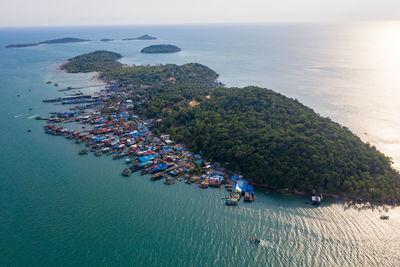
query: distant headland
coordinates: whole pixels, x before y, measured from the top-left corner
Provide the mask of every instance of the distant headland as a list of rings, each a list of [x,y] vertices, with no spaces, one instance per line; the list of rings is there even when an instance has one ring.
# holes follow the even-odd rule
[[[153,45],[146,47],[141,50],[141,53],[175,53],[181,51],[181,48],[178,47],[174,45],[164,44],[160,45]]]
[[[126,41],[129,40],[154,40],[158,38],[149,35],[145,34],[146,35],[143,35],[139,37],[132,38],[128,38],[122,39]]]
[[[36,43],[17,44],[15,44],[7,45],[6,48],[21,48],[26,47],[37,46],[43,44],[51,44],[70,43],[85,42],[90,41],[90,40],[75,38],[70,37],[67,37],[63,38],[51,40],[48,40]]]

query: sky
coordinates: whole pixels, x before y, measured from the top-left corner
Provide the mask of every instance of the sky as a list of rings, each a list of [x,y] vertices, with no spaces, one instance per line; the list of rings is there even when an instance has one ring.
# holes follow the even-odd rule
[[[49,26],[92,25],[124,25],[147,24],[181,24],[204,23],[244,23],[283,22],[334,22],[375,20],[400,20],[400,0],[139,0],[35,0],[0,0],[0,27]]]

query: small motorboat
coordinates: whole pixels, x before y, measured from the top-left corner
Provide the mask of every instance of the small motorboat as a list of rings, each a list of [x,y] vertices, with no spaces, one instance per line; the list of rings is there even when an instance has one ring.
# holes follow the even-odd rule
[[[84,149],[84,150],[79,151],[79,155],[84,155],[88,154],[88,150]]]
[[[252,237],[251,242],[255,244],[260,244],[261,240],[257,238],[253,238]]]

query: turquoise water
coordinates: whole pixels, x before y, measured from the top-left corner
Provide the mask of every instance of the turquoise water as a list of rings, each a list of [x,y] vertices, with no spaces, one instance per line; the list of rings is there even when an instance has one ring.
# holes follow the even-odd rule
[[[399,79],[396,75],[399,52],[389,53],[391,47],[397,44],[391,33],[397,33],[398,28],[396,23],[342,26],[314,25],[259,25],[78,28],[0,29],[0,266],[247,266],[251,265],[262,266],[400,266],[400,231],[400,210],[389,208],[390,221],[379,220],[382,209],[364,209],[326,202],[317,208],[303,204],[303,198],[257,192],[257,201],[251,204],[242,203],[237,207],[225,207],[220,198],[226,191],[212,188],[206,190],[179,182],[171,187],[151,180],[147,176],[133,175],[127,179],[119,175],[125,164],[107,157],[77,156],[81,146],[63,138],[45,135],[41,129],[44,123],[27,118],[37,114],[45,115],[51,111],[61,110],[65,107],[42,103],[41,99],[62,95],[55,87],[44,84],[48,80],[58,81],[61,87],[95,85],[92,74],[66,74],[56,69],[66,59],[79,54],[99,49],[107,49],[123,54],[123,63],[134,64],[179,63],[198,62],[209,66],[221,74],[221,80],[229,86],[262,85],[298,99],[325,116],[329,116],[347,126],[365,140],[376,145],[399,163],[399,108],[397,104]],[[88,43],[42,46],[19,49],[4,49],[5,44],[32,42],[68,36],[92,39],[111,38],[119,39],[141,35],[146,33],[160,37],[157,41],[121,41],[106,43],[95,41]],[[140,49],[151,43],[173,43],[183,48],[182,53],[163,55],[141,55]],[[262,246],[254,246],[248,242],[254,235],[263,239]],[[381,38],[389,38],[393,42],[383,42]],[[380,44],[384,49],[384,54],[377,48]]]

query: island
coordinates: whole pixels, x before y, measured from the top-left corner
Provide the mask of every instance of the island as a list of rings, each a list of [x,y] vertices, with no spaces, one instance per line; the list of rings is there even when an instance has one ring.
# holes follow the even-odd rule
[[[124,41],[132,40],[154,40],[158,38],[148,35],[146,34],[138,37],[132,38],[126,38],[122,40],[126,40]]]
[[[182,49],[174,45],[167,44],[163,44],[161,45],[153,45],[146,47],[141,50],[141,53],[174,53],[182,51],[180,50]]]
[[[120,59],[122,57],[120,54],[103,50],[98,51],[82,55],[69,59],[67,63],[63,64],[61,68],[66,71],[72,73],[76,73],[81,72],[83,73],[99,71],[106,72],[115,69],[121,68],[122,64],[116,60]]]
[[[110,42],[115,40],[113,39],[104,38],[104,39],[99,40],[102,42]]]
[[[400,199],[400,175],[392,166],[391,159],[369,144],[364,142],[347,128],[327,118],[322,117],[310,108],[295,100],[269,89],[252,86],[241,88],[228,88],[219,85],[217,73],[206,66],[196,63],[177,65],[138,66],[124,67],[117,61],[122,55],[107,51],[98,51],[73,58],[63,65],[63,69],[70,72],[99,71],[99,77],[110,85],[108,91],[103,94],[103,98],[96,98],[97,107],[95,112],[86,116],[86,120],[101,124],[89,131],[91,137],[96,133],[97,143],[84,137],[89,133],[65,132],[62,127],[49,126],[46,131],[60,136],[60,130],[68,139],[81,139],[102,149],[96,152],[97,157],[111,149],[104,146],[112,141],[118,157],[131,153],[126,142],[128,136],[136,136],[141,148],[154,149],[145,160],[152,160],[170,155],[188,166],[189,175],[202,175],[216,168],[226,177],[228,184],[235,178],[242,176],[246,178],[247,183],[275,190],[290,190],[298,192],[310,193],[314,191],[336,195],[346,199],[378,200],[398,203]],[[124,170],[123,175],[127,176],[144,165],[136,164]],[[118,142],[103,135],[111,131],[119,136]],[[63,112],[56,120],[63,121],[67,116]],[[163,146],[155,145],[151,140],[161,140]],[[71,120],[76,122],[79,118],[72,115]],[[171,148],[165,140],[176,145]],[[189,152],[180,153],[183,148],[187,148]],[[199,185],[208,186],[204,181]],[[226,203],[235,203],[233,199]],[[84,149],[82,155],[88,152]]]
[[[64,38],[56,39],[52,40],[48,40],[36,43],[17,44],[15,44],[7,45],[6,48],[19,48],[37,46],[43,44],[53,44],[70,43],[85,42],[90,41],[90,40],[75,38],[70,37],[66,37]]]

